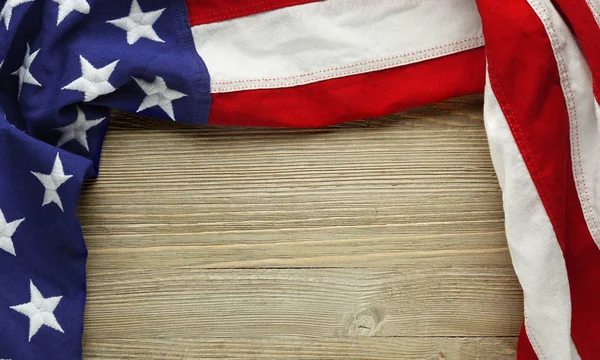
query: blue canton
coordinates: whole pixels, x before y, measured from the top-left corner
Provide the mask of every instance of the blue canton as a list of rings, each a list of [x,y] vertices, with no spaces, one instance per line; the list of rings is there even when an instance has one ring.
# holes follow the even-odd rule
[[[0,0],[0,359],[20,359],[69,360],[82,358],[81,341],[86,290],[85,277],[86,248],[75,212],[83,178],[97,176],[102,141],[109,122],[109,109],[119,109],[179,122],[206,123],[210,104],[209,76],[205,66],[194,48],[184,0]]]

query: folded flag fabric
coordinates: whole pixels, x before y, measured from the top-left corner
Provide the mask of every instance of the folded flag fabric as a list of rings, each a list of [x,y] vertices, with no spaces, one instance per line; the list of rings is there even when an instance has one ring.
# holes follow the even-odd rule
[[[422,0],[408,1],[324,0],[0,0],[0,359],[80,359],[85,297],[85,264],[87,252],[75,212],[82,179],[97,176],[102,140],[109,121],[109,109],[119,109],[179,122],[226,125],[312,127],[382,115],[460,95],[485,92],[484,118],[493,161],[503,193],[507,239],[517,275],[523,289],[525,318],[518,346],[518,359],[595,359],[600,352],[600,127],[600,0]]]

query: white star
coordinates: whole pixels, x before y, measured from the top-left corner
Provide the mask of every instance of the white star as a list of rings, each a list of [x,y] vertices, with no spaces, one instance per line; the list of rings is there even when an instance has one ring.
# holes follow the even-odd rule
[[[148,82],[142,79],[133,78],[136,82],[139,85],[146,95],[141,104],[137,110],[138,113],[143,110],[155,106],[159,106],[174,122],[175,120],[173,109],[172,101],[187,96],[187,95],[172,89],[168,88],[163,78],[156,75],[154,82]]]
[[[41,182],[45,189],[45,192],[42,207],[53,202],[58,205],[60,209],[64,211],[60,197],[57,191],[59,187],[72,177],[74,175],[65,175],[63,168],[63,166],[58,153],[57,153],[52,170],[50,174],[44,174],[31,171],[32,174]]]
[[[63,296],[60,296],[45,298],[43,296],[30,279],[30,302],[23,304],[9,307],[12,309],[28,317],[30,321],[29,332],[29,342],[43,325],[50,327],[64,334],[64,332],[53,313]]]
[[[38,86],[42,86],[33,76],[30,71],[30,67],[37,56],[40,50],[35,51],[34,53],[30,54],[30,48],[29,44],[26,44],[26,52],[24,58],[23,64],[19,69],[11,74],[19,77],[19,83],[18,98],[20,98],[20,94],[24,83]]]
[[[0,12],[0,20],[3,19],[7,30],[9,29],[9,25],[12,15],[13,9],[18,6],[25,3],[32,2],[35,0],[8,0]]]
[[[153,25],[161,15],[165,8],[145,13],[141,10],[137,0],[133,0],[129,15],[125,17],[108,21],[106,22],[116,26],[126,31],[128,44],[133,45],[141,38],[146,38],[158,42],[164,42],[156,33],[153,27]]]
[[[90,10],[90,6],[86,0],[52,0],[58,4],[58,8],[57,27],[71,12],[75,11],[84,14],[89,14]]]
[[[99,69],[97,69],[87,61],[84,57],[80,55],[80,60],[82,76],[62,88],[62,89],[77,90],[84,93],[84,101],[88,102],[98,97],[98,96],[110,93],[116,90],[108,80],[112,74],[119,60],[117,60]]]
[[[102,122],[106,117],[100,119],[92,120],[87,120],[83,111],[77,106],[77,117],[75,121],[69,125],[59,128],[54,129],[63,133],[61,137],[58,142],[57,146],[61,147],[61,146],[70,141],[74,140],[81,144],[85,149],[89,151],[89,148],[87,140],[87,131],[91,128],[96,126]]]
[[[7,222],[1,209],[0,210],[0,249],[5,251],[12,255],[16,256],[14,246],[11,238],[21,223],[25,220],[24,218],[20,219],[7,223]]]

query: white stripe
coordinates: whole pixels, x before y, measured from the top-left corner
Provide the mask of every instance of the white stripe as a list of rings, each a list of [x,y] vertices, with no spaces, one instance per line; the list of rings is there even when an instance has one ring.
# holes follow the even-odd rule
[[[531,6],[543,23],[550,40],[558,66],[562,89],[565,99],[569,116],[572,166],[579,200],[583,211],[587,226],[596,244],[600,248],[600,163],[598,159],[600,152],[600,111],[597,106],[593,92],[591,71],[574,37],[560,15],[554,8],[549,0],[528,0]]]
[[[329,0],[290,7],[222,22],[193,26],[192,31],[197,51],[206,63],[211,77],[211,92],[217,92],[288,87],[394,67],[434,58],[482,46],[483,42],[480,19],[474,0],[379,0],[375,6],[371,1],[359,0]]]
[[[586,2],[588,6],[592,12],[595,19],[599,26],[600,26],[600,0],[586,0]]]
[[[572,342],[570,333],[571,325],[571,301],[565,261],[551,223],[503,113],[491,88],[488,79],[485,90],[484,117],[493,162],[503,194],[506,234],[514,268],[524,292],[524,305],[526,333],[539,359],[559,360],[580,359]]]

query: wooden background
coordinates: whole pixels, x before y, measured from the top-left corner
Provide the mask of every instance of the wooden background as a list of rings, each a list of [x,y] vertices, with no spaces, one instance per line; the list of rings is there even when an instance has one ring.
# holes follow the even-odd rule
[[[85,319],[84,354],[85,359],[485,359],[515,359],[516,338],[522,321],[522,294],[512,269],[505,239],[500,191],[491,163],[483,127],[481,97],[472,95],[382,118],[355,122],[322,129],[252,129],[184,126],[154,119],[115,114],[106,139],[99,180],[86,183],[78,209],[89,250],[88,275],[88,300]]]

